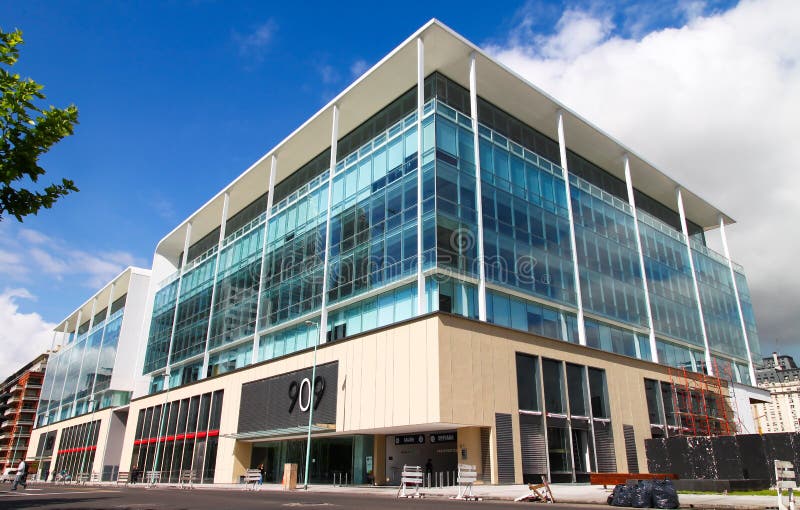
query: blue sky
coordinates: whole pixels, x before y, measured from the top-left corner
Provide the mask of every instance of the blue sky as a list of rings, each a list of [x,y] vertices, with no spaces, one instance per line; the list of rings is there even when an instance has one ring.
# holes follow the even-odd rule
[[[25,40],[17,72],[46,85],[47,103],[59,106],[76,103],[81,115],[75,135],[64,140],[42,159],[49,178],[71,177],[82,191],[60,201],[56,206],[18,224],[13,218],[0,222],[0,286],[17,314],[39,314],[44,322],[58,322],[127,263],[149,267],[156,242],[368,68],[433,16],[438,18],[469,39],[501,55],[516,51],[535,62],[568,64],[617,42],[638,45],[654,34],[680,32],[697,18],[721,16],[735,7],[735,2],[611,2],[405,2],[398,4],[335,2],[218,2],[210,1],[122,2],[33,1],[5,3],[0,23],[3,29],[22,28]],[[585,43],[564,47],[558,36]],[[549,42],[556,53],[538,53]]]

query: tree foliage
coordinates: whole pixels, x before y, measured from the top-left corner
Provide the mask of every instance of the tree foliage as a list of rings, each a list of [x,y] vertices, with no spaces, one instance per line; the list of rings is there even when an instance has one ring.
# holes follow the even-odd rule
[[[21,30],[5,33],[0,29],[0,219],[12,214],[20,223],[26,215],[37,213],[40,208],[50,208],[62,196],[79,191],[72,180],[65,179],[59,184],[51,184],[38,191],[25,189],[37,181],[46,172],[38,163],[38,158],[64,137],[73,134],[74,125],[78,123],[78,110],[73,104],[61,110],[52,106],[47,109],[38,108],[33,101],[46,99],[42,92],[43,86],[28,78],[22,78],[11,70],[19,58],[18,46],[23,42]]]

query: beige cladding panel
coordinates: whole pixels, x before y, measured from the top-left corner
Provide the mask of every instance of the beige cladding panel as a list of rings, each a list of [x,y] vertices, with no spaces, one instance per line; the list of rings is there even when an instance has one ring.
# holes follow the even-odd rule
[[[363,335],[344,341],[323,345],[317,351],[317,364],[339,361],[339,379],[337,383],[337,432],[356,432],[386,427],[440,422],[438,386],[438,317],[428,317]],[[215,482],[229,482],[236,479],[243,466],[246,455],[235,439],[224,436],[237,432],[241,390],[242,384],[313,366],[313,350],[305,352],[221,376],[202,381],[133,401],[130,406],[129,422],[126,428],[120,470],[129,471],[137,420],[140,409],[222,389],[224,393]]]
[[[70,427],[94,421],[100,421],[99,426],[97,448],[92,469],[92,471],[100,473],[103,467],[103,458],[105,451],[105,446],[108,440],[108,429],[113,409],[108,408],[98,411],[48,425],[36,428],[32,431],[27,451],[25,457],[28,460],[32,460],[36,457],[40,437],[49,432],[56,431],[56,436],[51,461],[51,471],[57,460],[62,436],[64,430]]]
[[[670,382],[668,369],[662,366],[568,343],[539,337],[509,329],[450,316],[441,316],[439,361],[440,373],[441,418],[443,422],[494,427],[495,413],[511,413],[515,443],[515,465],[517,474],[521,473],[515,358],[517,352],[604,369],[606,374],[618,471],[627,470],[623,425],[632,425],[635,431],[639,468],[643,473],[647,467],[643,440],[651,437],[644,388],[644,377]],[[492,464],[497,463],[492,450]]]

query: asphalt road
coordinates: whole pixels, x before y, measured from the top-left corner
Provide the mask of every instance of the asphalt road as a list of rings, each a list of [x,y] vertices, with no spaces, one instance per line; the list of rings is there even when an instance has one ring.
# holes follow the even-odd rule
[[[175,488],[161,488],[71,487],[42,485],[15,492],[8,491],[9,486],[5,484],[0,489],[0,509],[96,509],[119,510],[246,510],[255,509],[262,510],[296,508],[367,509],[434,509],[439,510],[450,509],[477,508],[490,510],[535,505],[541,503],[519,503],[504,501],[484,501],[476,502],[452,501],[442,497],[430,497],[422,499],[395,499],[391,490],[386,495],[346,492],[303,492],[220,490],[208,489],[182,490]],[[598,508],[592,505],[551,504],[546,506],[548,510],[579,508]]]

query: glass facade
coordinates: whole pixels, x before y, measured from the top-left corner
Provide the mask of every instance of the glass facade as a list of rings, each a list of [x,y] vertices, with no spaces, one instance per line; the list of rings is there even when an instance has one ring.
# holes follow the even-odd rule
[[[159,471],[163,482],[175,483],[179,481],[182,473],[192,472],[194,482],[211,483],[214,477],[219,432],[222,409],[223,391],[216,391],[180,400],[176,400],[139,410],[136,426],[134,445],[130,467],[140,472]]]
[[[425,79],[425,105],[417,113],[413,88],[339,140],[335,167],[329,171],[330,149],[323,151],[275,187],[275,203],[268,211],[264,195],[227,221],[234,226],[220,243],[217,229],[190,247],[186,265],[162,284],[154,303],[144,373],[153,375],[152,392],[163,389],[163,374],[169,358],[171,387],[305,349],[316,341],[324,288],[328,310],[327,339],[333,341],[415,317],[417,308],[417,271],[420,256],[425,277],[426,309],[477,318],[479,264],[485,264],[487,321],[567,342],[579,342],[575,269],[577,262],[588,346],[617,353],[699,371],[705,370],[704,339],[689,258],[695,263],[706,329],[712,354],[742,381],[748,358],[726,260],[706,248],[702,228],[689,222],[692,249],[687,248],[676,211],[636,190],[637,214],[629,206],[624,182],[570,150],[569,197],[556,142],[479,98],[478,150],[481,194],[476,181],[476,149],[467,91],[437,72]],[[758,352],[758,340],[745,277],[739,270],[736,279],[752,352]],[[648,286],[657,350],[651,352],[644,278]],[[570,245],[570,204],[573,211],[576,253]],[[479,223],[482,227],[484,261],[478,259]],[[640,265],[636,234],[637,221],[645,266]],[[323,282],[325,252],[329,255],[328,282]],[[418,253],[418,231],[422,234],[422,253]],[[417,204],[419,182],[423,203]],[[423,227],[418,228],[420,204]]]
[[[106,308],[96,314],[89,330],[89,323],[85,323],[85,328],[79,328],[79,332],[74,341],[68,343],[50,356],[37,413],[37,427],[67,419],[96,410],[126,404],[130,399],[130,392],[109,390],[110,386],[124,312],[125,295],[112,303],[111,314],[106,317]]]
[[[52,474],[58,477],[68,477],[72,480],[78,480],[78,475],[91,473],[96,451],[100,424],[100,420],[90,422],[65,428],[62,432],[59,441],[55,467]]]

